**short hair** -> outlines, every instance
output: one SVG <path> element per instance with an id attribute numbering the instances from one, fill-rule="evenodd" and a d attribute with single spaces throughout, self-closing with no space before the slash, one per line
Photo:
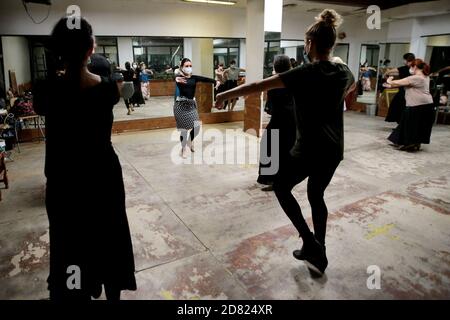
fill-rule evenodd
<path id="1" fill-rule="evenodd" d="M 415 55 L 412 53 L 406 53 L 403 55 L 403 59 L 409 62 L 413 62 L 411 61 L 415 60 Z"/>
<path id="2" fill-rule="evenodd" d="M 273 67 L 276 73 L 281 73 L 290 70 L 292 67 L 290 58 L 286 55 L 281 54 L 274 57 L 273 66 Z"/>
<path id="3" fill-rule="evenodd" d="M 234 59 L 230 61 L 230 64 L 236 64 L 236 59 L 235 61 Z"/>

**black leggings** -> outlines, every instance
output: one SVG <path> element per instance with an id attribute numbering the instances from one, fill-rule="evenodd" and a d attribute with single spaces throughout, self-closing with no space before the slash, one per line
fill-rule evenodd
<path id="1" fill-rule="evenodd" d="M 288 164 L 281 168 L 275 179 L 273 189 L 282 208 L 294 225 L 305 243 L 314 240 L 314 236 L 322 244 L 325 245 L 325 241 L 326 227 L 328 212 L 324 199 L 324 192 L 330 182 L 339 163 L 334 161 L 319 165 L 297 159 L 291 157 Z M 302 214 L 300 206 L 292 193 L 293 188 L 308 177 L 307 191 L 308 199 L 311 207 L 314 229 L 314 235 L 311 232 Z"/>
<path id="2" fill-rule="evenodd" d="M 183 129 L 181 129 L 180 137 L 180 141 L 183 148 L 186 146 L 187 142 L 187 138 L 188 132 L 189 130 Z M 190 130 L 190 132 L 190 141 L 194 141 L 195 138 L 198 134 L 200 130 L 200 128 L 198 127 L 196 127 Z"/>

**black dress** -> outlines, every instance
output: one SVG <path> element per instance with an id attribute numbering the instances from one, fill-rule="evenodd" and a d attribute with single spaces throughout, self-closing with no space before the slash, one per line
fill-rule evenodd
<path id="1" fill-rule="evenodd" d="M 138 68 L 134 70 L 133 78 L 132 80 L 134 87 L 134 93 L 131 99 L 131 103 L 134 104 L 140 105 L 145 104 L 145 101 L 143 97 L 141 85 L 140 76 L 141 69 L 139 68 Z"/>
<path id="2" fill-rule="evenodd" d="M 35 86 L 34 104 L 36 112 L 46 117 L 46 145 L 45 174 L 47 178 L 46 205 L 49 220 L 50 242 L 50 274 L 48 280 L 51 299 L 67 299 L 97 297 L 101 294 L 103 284 L 117 290 L 136 290 L 134 256 L 125 205 L 125 195 L 121 165 L 111 143 L 111 131 L 113 120 L 112 107 L 120 100 L 117 85 L 112 80 L 102 77 L 102 82 L 94 87 L 80 90 L 78 83 L 63 79 L 39 84 Z M 69 266 L 77 266 L 81 273 L 81 290 L 71 290 L 67 289 L 68 270 Z"/>
<path id="3" fill-rule="evenodd" d="M 271 118 L 261 138 L 260 159 L 268 156 L 272 159 L 276 159 L 276 155 L 271 154 L 272 144 L 276 142 L 272 140 L 272 130 L 278 130 L 278 160 L 279 166 L 282 166 L 290 156 L 290 152 L 296 140 L 296 126 L 294 112 L 295 104 L 293 95 L 285 88 L 273 89 L 267 92 L 267 99 L 265 108 L 268 113 L 271 114 Z M 268 164 L 260 162 L 259 169 L 258 183 L 269 185 L 273 183 L 276 172 L 272 174 L 263 174 L 262 168 L 276 168 L 274 161 L 270 161 Z"/>
<path id="4" fill-rule="evenodd" d="M 390 122 L 395 122 L 400 123 L 401 117 L 406 106 L 405 93 L 405 89 L 402 87 L 400 87 L 391 102 L 385 121 Z M 403 66 L 398 68 L 399 74 L 399 80 L 410 76 L 409 70 L 409 66 Z"/>

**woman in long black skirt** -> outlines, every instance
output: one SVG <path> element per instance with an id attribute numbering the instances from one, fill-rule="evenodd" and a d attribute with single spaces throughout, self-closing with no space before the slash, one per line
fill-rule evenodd
<path id="1" fill-rule="evenodd" d="M 261 189 L 264 191 L 273 191 L 272 186 L 279 166 L 282 166 L 285 161 L 290 155 L 289 153 L 295 143 L 296 127 L 294 115 L 295 102 L 292 94 L 285 88 L 271 89 L 267 93 L 267 99 L 265 109 L 271 116 L 270 120 L 262 136 L 261 140 L 259 174 L 257 182 L 268 186 Z M 285 55 L 277 55 L 274 59 L 274 73 L 279 74 L 287 71 L 291 69 L 291 61 L 289 57 Z M 270 157 L 271 161 L 264 163 L 260 160 L 269 160 L 265 157 Z M 272 142 L 272 137 L 279 139 Z M 271 153 L 273 151 L 279 153 L 276 155 Z M 278 135 L 274 135 L 275 131 Z M 273 146 L 275 142 L 277 146 Z M 276 169 L 275 173 L 272 169 Z"/>
<path id="2" fill-rule="evenodd" d="M 403 87 L 399 87 L 398 91 L 395 95 L 390 104 L 385 120 L 387 122 L 395 122 L 400 123 L 401 117 L 406 105 L 405 95 L 405 91 Z M 386 72 L 385 76 L 397 75 L 399 79 L 403 79 L 411 75 L 409 71 L 411 66 L 415 59 L 415 55 L 412 53 L 406 53 L 403 57 L 404 61 L 404 65 L 395 69 L 392 69 Z"/>
<path id="3" fill-rule="evenodd" d="M 45 174 L 47 179 L 46 196 L 46 207 L 49 220 L 50 244 L 50 274 L 48 280 L 48 287 L 51 299 L 58 300 L 76 299 L 86 300 L 99 297 L 104 287 L 107 298 L 113 300 L 120 299 L 121 290 L 136 290 L 134 258 L 132 244 L 125 206 L 125 195 L 121 165 L 111 143 L 111 131 L 113 115 L 112 108 L 119 100 L 119 85 L 110 79 L 90 73 L 87 68 L 87 61 L 94 48 L 94 39 L 91 26 L 86 20 L 80 18 L 80 28 L 68 29 L 67 18 L 62 18 L 55 26 L 51 35 L 52 51 L 66 71 L 64 76 L 59 79 L 51 79 L 35 86 L 34 106 L 37 113 L 46 116 L 46 145 Z M 73 116 L 73 111 L 81 109 L 89 114 L 89 121 L 81 121 Z"/>
<path id="4" fill-rule="evenodd" d="M 429 91 L 430 83 L 429 72 L 430 74 L 430 66 L 420 59 L 415 59 L 410 69 L 411 76 L 400 80 L 392 80 L 391 76 L 384 85 L 389 88 L 398 87 L 405 87 L 405 92 L 406 108 L 403 110 L 400 122 L 387 139 L 402 150 L 411 151 L 416 151 L 420 149 L 421 144 L 429 144 L 435 112 L 434 111 L 434 105 L 432 96 Z"/>

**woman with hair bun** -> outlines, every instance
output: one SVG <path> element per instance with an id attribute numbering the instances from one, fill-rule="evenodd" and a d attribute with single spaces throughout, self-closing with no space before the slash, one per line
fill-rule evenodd
<path id="1" fill-rule="evenodd" d="M 328 263 L 325 250 L 325 237 L 328 212 L 323 198 L 324 192 L 331 180 L 335 171 L 343 157 L 343 108 L 344 98 L 354 85 L 354 78 L 347 65 L 330 62 L 331 53 L 336 41 L 336 29 L 343 19 L 334 10 L 326 9 L 316 18 L 316 22 L 307 29 L 305 36 L 305 52 L 311 63 L 306 63 L 301 66 L 257 82 L 245 84 L 216 96 L 216 107 L 221 108 L 224 101 L 237 97 L 278 88 L 286 88 L 295 98 L 296 140 L 289 157 L 279 168 L 274 181 L 273 188 L 281 206 L 296 228 L 303 241 L 303 248 L 293 252 L 295 258 L 306 262 L 311 270 L 323 275 Z M 292 189 L 308 177 L 307 194 L 312 211 L 314 235 L 310 230 L 303 216 L 299 205 L 292 193 Z"/>
<path id="2" fill-rule="evenodd" d="M 68 18 L 62 18 L 53 29 L 51 36 L 51 50 L 53 55 L 65 69 L 64 76 L 35 85 L 34 106 L 37 113 L 46 116 L 46 140 L 45 175 L 47 179 L 45 201 L 49 222 L 50 244 L 50 273 L 47 281 L 51 300 L 87 300 L 100 297 L 103 285 L 108 300 L 118 300 L 122 290 L 136 290 L 134 257 L 125 204 L 125 193 L 121 165 L 111 143 L 111 131 L 113 119 L 113 106 L 119 101 L 121 85 L 109 78 L 93 74 L 87 68 L 89 58 L 92 54 L 94 47 L 94 39 L 91 25 L 84 19 L 80 17 L 80 28 L 68 29 Z M 88 115 L 88 121 L 81 121 L 73 116 L 74 110 L 81 110 Z"/>
<path id="3" fill-rule="evenodd" d="M 394 80 L 390 76 L 384 86 L 389 88 L 404 87 L 405 91 L 406 108 L 403 111 L 399 125 L 394 129 L 392 133 L 388 138 L 394 145 L 400 147 L 400 150 L 411 151 L 416 151 L 420 150 L 421 144 L 429 144 L 434 118 L 434 102 L 429 90 L 430 84 L 430 66 L 421 59 L 415 59 L 410 68 L 410 76 L 400 80 Z"/>

